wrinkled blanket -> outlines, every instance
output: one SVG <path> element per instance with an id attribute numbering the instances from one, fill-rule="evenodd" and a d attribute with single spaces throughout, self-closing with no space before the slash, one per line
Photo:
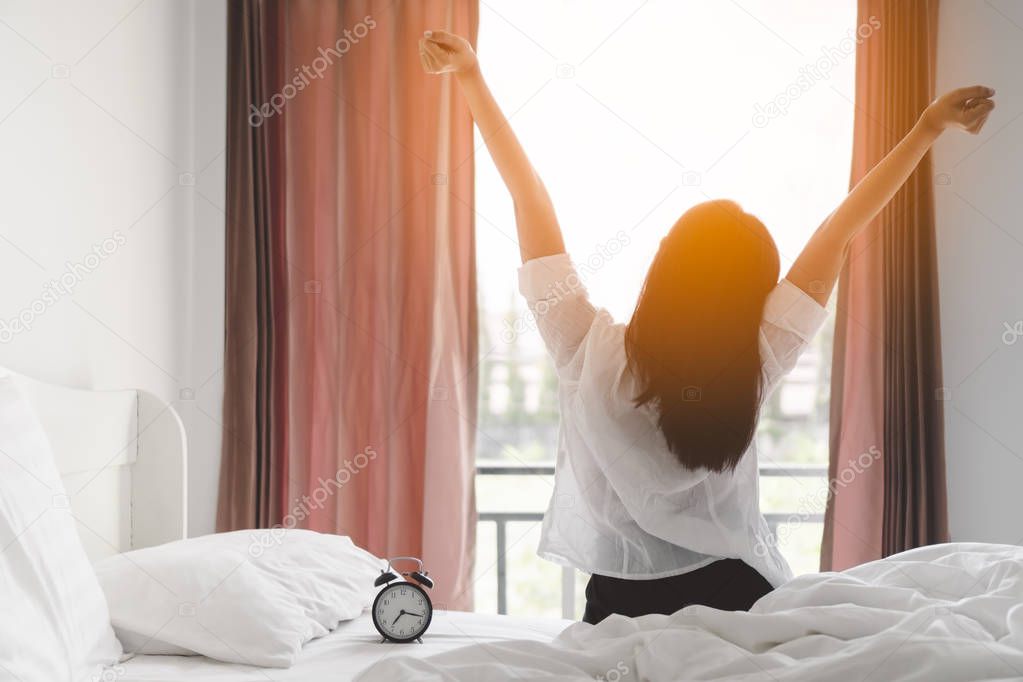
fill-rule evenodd
<path id="1" fill-rule="evenodd" d="M 748 613 L 725 612 L 693 605 L 668 616 L 612 617 L 595 626 L 579 623 L 569 627 L 550 643 L 519 641 L 475 644 L 423 659 L 391 657 L 365 670 L 358 679 L 368 682 L 406 679 L 481 682 L 512 679 L 625 682 L 683 680 L 889 680 L 965 681 L 1023 679 L 1023 547 L 970 543 L 953 543 L 916 549 L 838 573 L 811 574 L 798 577 L 761 599 Z"/>

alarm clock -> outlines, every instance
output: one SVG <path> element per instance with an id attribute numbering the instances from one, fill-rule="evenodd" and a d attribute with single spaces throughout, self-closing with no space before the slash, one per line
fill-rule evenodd
<path id="1" fill-rule="evenodd" d="M 424 587 L 429 589 L 435 585 L 425 570 L 422 561 L 414 557 L 395 557 L 388 560 L 387 566 L 374 581 L 374 587 L 383 587 L 373 602 L 371 614 L 373 623 L 382 638 L 382 642 L 408 643 L 414 641 L 422 642 L 421 638 L 431 623 L 433 611 L 432 603 Z M 397 572 L 393 567 L 393 563 L 400 560 L 415 562 L 418 566 L 417 570 L 406 572 Z"/>

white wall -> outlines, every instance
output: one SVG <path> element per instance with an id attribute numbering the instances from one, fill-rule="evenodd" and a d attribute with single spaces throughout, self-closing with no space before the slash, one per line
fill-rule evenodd
<path id="1" fill-rule="evenodd" d="M 223 217 L 226 11 L 224 0 L 104 0 L 100 2 L 0 2 L 0 278 L 0 365 L 43 379 L 80 387 L 106 388 L 141 387 L 174 404 L 184 418 L 190 441 L 190 533 L 197 534 L 213 530 L 220 445 L 220 370 L 223 344 Z M 69 292 L 46 291 L 47 283 L 62 276 L 71 262 L 79 273 Z M 11 319 L 30 319 L 30 329 L 17 329 Z"/>
<path id="2" fill-rule="evenodd" d="M 108 0 L 89 2 L 0 2 L 0 305 L 0 365 L 50 381 L 91 388 L 142 387 L 173 403 L 185 420 L 190 442 L 190 534 L 213 530 L 219 462 L 223 315 L 225 0 Z M 939 47 L 938 90 L 978 82 L 998 88 L 998 108 L 981 137 L 947 134 L 935 151 L 944 371 L 951 398 L 946 404 L 947 458 L 952 538 L 1023 543 L 1023 339 L 1011 346 L 1003 342 L 1004 325 L 1023 320 L 1023 143 L 1023 2 L 942 0 Z M 74 285 L 73 293 L 42 303 L 45 286 L 118 232 L 124 241 Z M 10 331 L 10 321 L 22 314 L 33 317 L 30 331 Z"/>
<path id="3" fill-rule="evenodd" d="M 940 18 L 938 90 L 982 82 L 997 89 L 997 109 L 980 137 L 949 133 L 934 150 L 944 373 L 952 397 L 946 404 L 946 447 L 951 531 L 953 539 L 1023 543 L 1023 339 L 1011 346 L 1003 343 L 1004 324 L 1023 320 L 1023 79 L 1023 3 L 1006 0 L 942 0 Z"/>

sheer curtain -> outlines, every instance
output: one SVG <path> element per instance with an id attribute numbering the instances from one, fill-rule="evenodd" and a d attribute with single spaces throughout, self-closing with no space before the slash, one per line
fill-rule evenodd
<path id="1" fill-rule="evenodd" d="M 931 160 L 928 156 L 876 221 L 854 241 L 840 282 L 832 378 L 831 452 L 829 474 L 833 494 L 828 501 L 821 558 L 821 570 L 838 570 L 914 547 L 948 540 L 944 453 L 941 353 Z M 855 125 L 852 178 L 853 185 L 908 132 L 933 97 L 938 0 L 859 0 L 859 25 L 877 21 L 880 27 L 858 46 Z"/>
<path id="2" fill-rule="evenodd" d="M 224 436 L 218 516 L 219 530 L 282 525 L 346 534 L 377 555 L 419 555 L 436 581 L 434 600 L 448 609 L 472 608 L 471 578 L 476 518 L 473 494 L 477 340 L 473 205 L 472 121 L 449 79 L 423 76 L 415 42 L 425 29 L 442 27 L 475 39 L 479 13 L 475 0 L 254 2 L 229 4 L 227 294 Z"/>

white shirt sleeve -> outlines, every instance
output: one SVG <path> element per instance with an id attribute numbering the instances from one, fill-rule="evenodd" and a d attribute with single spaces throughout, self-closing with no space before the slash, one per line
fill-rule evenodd
<path id="1" fill-rule="evenodd" d="M 567 255 L 563 253 L 529 260 L 519 268 L 519 288 L 526 301 L 532 316 L 559 373 L 562 378 L 578 378 L 567 376 L 578 370 L 580 364 L 572 361 L 587 335 L 596 315 L 596 311 L 589 301 L 587 290 Z"/>
<path id="2" fill-rule="evenodd" d="M 765 383 L 765 395 L 789 372 L 793 369 L 802 353 L 822 326 L 827 317 L 827 310 L 801 289 L 783 278 L 768 296 L 764 308 L 760 330 L 760 345 Z"/>

